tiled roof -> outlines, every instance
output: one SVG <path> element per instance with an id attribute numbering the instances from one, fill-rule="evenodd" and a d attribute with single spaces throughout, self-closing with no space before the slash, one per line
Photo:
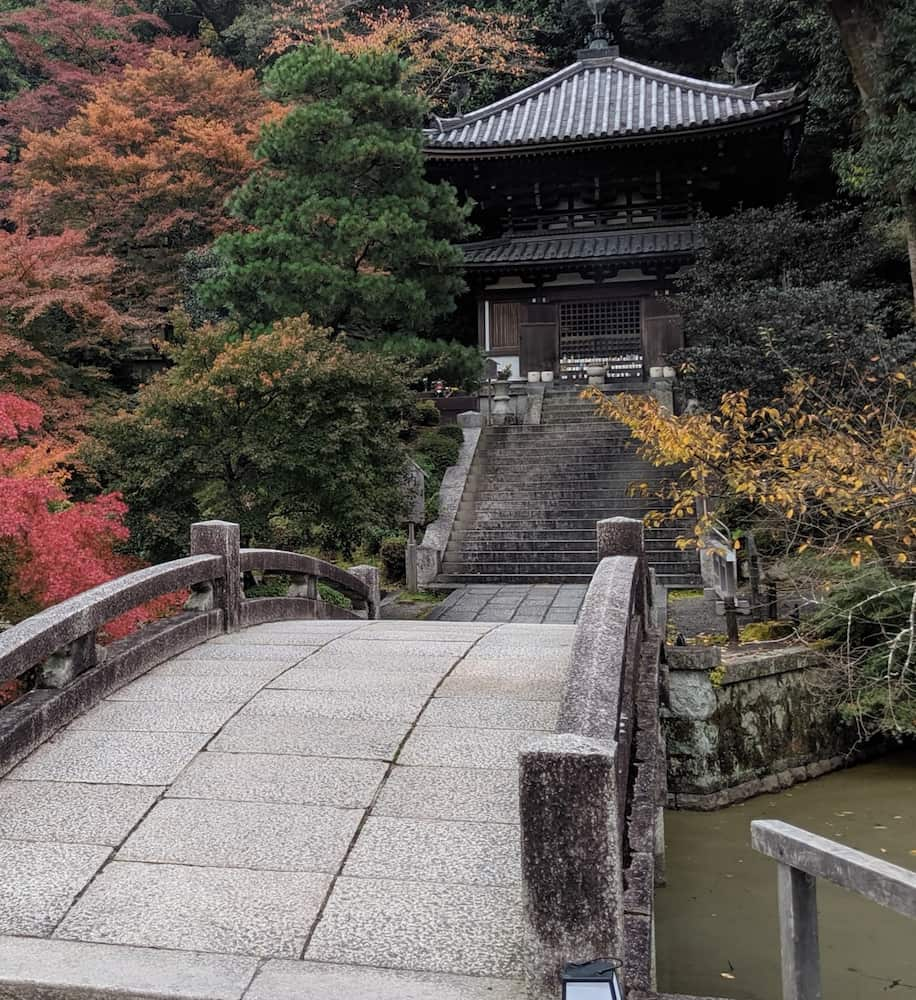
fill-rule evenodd
<path id="1" fill-rule="evenodd" d="M 771 93 L 758 93 L 757 85 L 735 86 L 692 79 L 620 58 L 613 49 L 580 52 L 580 60 L 546 79 L 496 103 L 457 118 L 437 119 L 435 127 L 426 130 L 427 146 L 434 151 L 488 149 L 581 140 L 668 133 L 745 121 L 799 104 L 795 89 Z"/>
<path id="2" fill-rule="evenodd" d="M 607 233 L 573 234 L 536 237 L 510 238 L 467 244 L 463 247 L 466 265 L 472 267 L 484 267 L 497 264 L 518 263 L 580 262 L 595 259 L 634 258 L 652 255 L 687 255 L 695 250 L 698 242 L 696 229 L 690 225 L 666 229 L 634 230 Z"/>

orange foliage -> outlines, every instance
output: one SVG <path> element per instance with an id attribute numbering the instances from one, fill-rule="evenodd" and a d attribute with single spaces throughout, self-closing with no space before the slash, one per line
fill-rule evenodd
<path id="1" fill-rule="evenodd" d="M 517 15 L 465 7 L 455 11 L 435 10 L 413 15 L 408 8 L 372 12 L 358 11 L 349 25 L 345 16 L 351 4 L 322 0 L 317 5 L 307 0 L 296 0 L 274 14 L 275 32 L 265 54 L 275 55 L 299 45 L 325 39 L 341 51 L 354 54 L 382 50 L 394 51 L 409 60 L 406 78 L 437 107 L 445 105 L 452 89 L 460 81 L 468 81 L 483 74 L 517 78 L 526 76 L 538 67 L 542 53 L 530 42 L 530 29 L 525 19 Z"/>
<path id="2" fill-rule="evenodd" d="M 132 318 L 148 328 L 161 323 L 162 315 L 176 304 L 179 268 L 187 251 L 207 244 L 229 224 L 223 207 L 228 194 L 241 183 L 256 164 L 252 149 L 261 123 L 277 111 L 261 97 L 255 77 L 207 53 L 184 54 L 154 50 L 143 67 L 127 69 L 120 79 L 93 86 L 88 102 L 60 131 L 22 133 L 26 147 L 12 177 L 22 193 L 19 204 L 31 223 L 45 233 L 84 232 L 89 245 L 111 254 L 119 261 L 113 277 L 115 303 L 128 307 Z"/>

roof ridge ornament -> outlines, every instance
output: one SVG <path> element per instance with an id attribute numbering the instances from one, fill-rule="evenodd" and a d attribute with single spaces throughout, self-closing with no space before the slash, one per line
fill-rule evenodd
<path id="1" fill-rule="evenodd" d="M 594 15 L 595 20 L 585 38 L 585 48 L 577 51 L 578 60 L 613 57 L 619 56 L 619 47 L 611 45 L 611 34 L 603 19 L 603 15 L 609 5 L 609 0 L 586 0 L 587 5 Z"/>

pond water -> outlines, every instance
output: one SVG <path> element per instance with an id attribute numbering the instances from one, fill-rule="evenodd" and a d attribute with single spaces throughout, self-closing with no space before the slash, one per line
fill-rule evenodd
<path id="1" fill-rule="evenodd" d="M 667 886 L 656 891 L 657 972 L 659 991 L 746 1000 L 778 1000 L 781 994 L 776 896 L 776 863 L 750 848 L 750 822 L 754 819 L 779 819 L 875 855 L 901 866 L 916 870 L 916 752 L 905 751 L 713 813 L 666 812 Z M 817 883 L 823 990 L 826 1000 L 885 1000 L 895 997 L 916 999 L 916 923 L 821 880 Z"/>

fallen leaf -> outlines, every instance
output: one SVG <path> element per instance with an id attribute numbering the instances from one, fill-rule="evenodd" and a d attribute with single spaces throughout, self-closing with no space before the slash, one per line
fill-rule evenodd
<path id="1" fill-rule="evenodd" d="M 720 975 L 721 978 L 729 980 L 733 980 L 736 978 L 733 974 L 726 972 L 721 972 Z"/>
<path id="2" fill-rule="evenodd" d="M 887 829 L 887 826 L 878 824 L 877 824 L 872 828 L 880 830 L 884 830 Z"/>

